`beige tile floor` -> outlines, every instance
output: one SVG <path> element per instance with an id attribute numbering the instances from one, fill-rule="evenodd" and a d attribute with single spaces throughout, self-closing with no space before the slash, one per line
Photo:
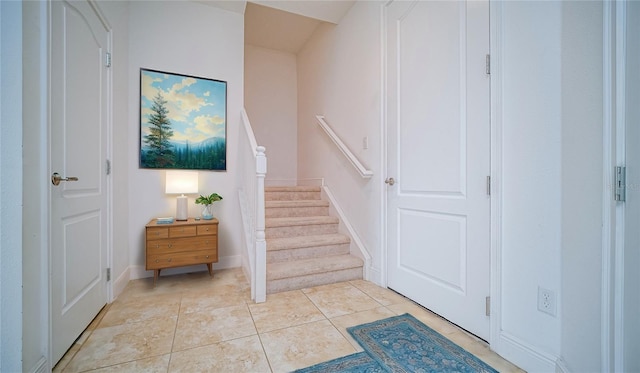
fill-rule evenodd
<path id="1" fill-rule="evenodd" d="M 363 350 L 345 330 L 349 327 L 408 312 L 501 372 L 523 372 L 490 350 L 485 343 L 394 292 L 363 280 L 351 281 L 270 295 L 265 303 L 256 304 L 251 301 L 249 285 L 240 269 L 216 270 L 213 280 L 206 272 L 161 277 L 154 289 L 151 278 L 131 281 L 121 295 L 101 312 L 53 370 L 57 372 L 287 372 Z"/>

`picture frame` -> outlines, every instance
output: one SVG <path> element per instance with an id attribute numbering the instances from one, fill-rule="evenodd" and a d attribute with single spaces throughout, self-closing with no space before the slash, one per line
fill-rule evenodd
<path id="1" fill-rule="evenodd" d="M 161 169 L 181 169 L 226 171 L 227 97 L 227 81 L 141 68 L 140 73 L 140 168 Z"/>

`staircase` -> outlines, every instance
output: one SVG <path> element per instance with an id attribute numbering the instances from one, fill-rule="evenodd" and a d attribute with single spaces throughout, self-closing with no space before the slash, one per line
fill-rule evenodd
<path id="1" fill-rule="evenodd" d="M 265 187 L 265 201 L 267 256 L 267 294 L 363 278 L 363 260 L 349 254 L 350 238 L 338 232 L 338 218 L 329 216 L 329 202 L 321 199 L 321 187 L 296 186 L 298 187 Z"/>

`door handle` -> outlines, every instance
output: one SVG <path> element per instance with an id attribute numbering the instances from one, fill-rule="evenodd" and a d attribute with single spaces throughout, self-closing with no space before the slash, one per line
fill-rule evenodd
<path id="1" fill-rule="evenodd" d="M 64 177 L 60 176 L 57 172 L 54 172 L 51 177 L 51 181 L 53 185 L 57 186 L 59 185 L 61 181 L 78 181 L 78 177 Z"/>
<path id="2" fill-rule="evenodd" d="M 394 178 L 390 177 L 392 178 L 387 178 L 385 181 L 385 183 L 391 186 L 392 186 L 396 183 L 395 182 Z"/>

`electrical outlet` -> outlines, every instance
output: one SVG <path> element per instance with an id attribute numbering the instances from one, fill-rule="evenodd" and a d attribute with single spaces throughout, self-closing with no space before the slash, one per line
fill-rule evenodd
<path id="1" fill-rule="evenodd" d="M 546 313 L 555 317 L 556 313 L 556 297 L 554 292 L 548 289 L 543 288 L 538 286 L 538 310 Z"/>
<path id="2" fill-rule="evenodd" d="M 363 149 L 365 150 L 369 148 L 369 141 L 368 136 L 364 136 L 366 137 L 363 137 Z"/>

